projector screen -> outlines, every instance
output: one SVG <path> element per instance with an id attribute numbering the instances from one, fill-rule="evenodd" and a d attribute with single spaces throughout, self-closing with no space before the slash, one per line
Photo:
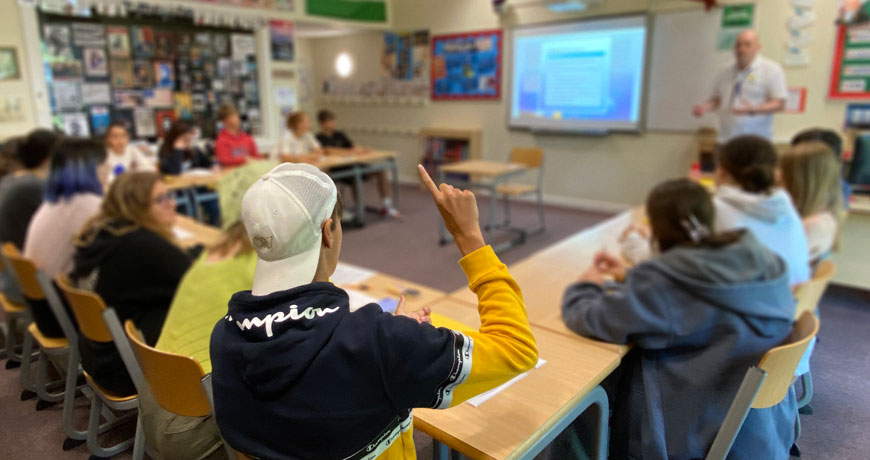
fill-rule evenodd
<path id="1" fill-rule="evenodd" d="M 565 24 L 520 28 L 513 30 L 509 127 L 538 130 L 575 132 L 617 130 L 639 130 L 643 90 L 647 27 L 645 15 L 628 17 L 584 21 Z"/>

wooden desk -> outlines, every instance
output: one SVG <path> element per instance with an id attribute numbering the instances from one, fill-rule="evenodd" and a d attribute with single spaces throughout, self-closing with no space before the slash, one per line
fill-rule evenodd
<path id="1" fill-rule="evenodd" d="M 179 175 L 164 175 L 163 178 L 166 185 L 169 190 L 179 190 L 196 187 L 213 187 L 219 182 L 221 178 L 230 173 L 235 168 L 226 168 L 220 170 L 211 172 L 210 174 L 190 173 L 186 173 Z"/>
<path id="2" fill-rule="evenodd" d="M 178 215 L 176 221 L 175 226 L 186 232 L 191 233 L 190 237 L 178 240 L 180 244 L 185 247 L 191 247 L 200 244 L 208 246 L 214 244 L 220 239 L 221 235 L 220 229 L 204 224 L 198 222 L 188 216 Z"/>
<path id="3" fill-rule="evenodd" d="M 530 371 L 528 375 L 478 407 L 465 403 L 446 410 L 418 409 L 413 410 L 416 428 L 468 456 L 477 459 L 504 459 L 531 458 L 550 442 L 588 406 L 583 404 L 590 393 L 600 397 L 603 392 L 597 385 L 617 367 L 621 358 L 617 353 L 583 343 L 545 329 L 532 326 L 541 358 L 547 361 L 542 367 Z M 477 312 L 451 299 L 445 299 L 432 305 L 433 311 L 476 328 L 480 325 Z"/>
<path id="4" fill-rule="evenodd" d="M 498 197 L 498 186 L 511 177 L 524 173 L 528 169 L 525 165 L 517 163 L 486 161 L 485 160 L 465 160 L 438 167 L 438 183 L 448 182 L 463 188 L 474 188 L 485 189 L 489 191 L 489 209 L 488 224 L 485 228 L 489 234 L 496 228 L 495 222 Z M 523 243 L 528 235 L 544 230 L 543 228 L 530 230 L 510 228 L 518 232 L 518 236 L 501 245 L 494 245 L 493 249 L 497 252 Z M 438 225 L 439 237 L 439 245 L 445 245 L 451 241 L 443 225 L 439 219 Z M 469 180 L 464 182 L 448 181 L 447 174 L 469 174 Z M 486 181 L 477 181 L 478 177 Z"/>
<path id="5" fill-rule="evenodd" d="M 433 304 L 437 301 L 443 299 L 446 295 L 446 293 L 409 281 L 404 280 L 380 273 L 377 273 L 368 279 L 356 285 L 339 285 L 339 287 L 357 290 L 369 296 L 379 299 L 386 297 L 397 298 L 404 294 L 406 301 L 406 311 L 411 312 Z"/>
<path id="6" fill-rule="evenodd" d="M 564 325 L 561 318 L 561 299 L 566 288 L 577 280 L 581 273 L 591 265 L 595 253 L 603 249 L 619 254 L 618 237 L 628 225 L 642 221 L 642 210 L 637 208 L 624 212 L 595 226 L 568 237 L 509 267 L 509 271 L 519 284 L 522 292 L 530 322 L 535 325 L 566 335 L 580 338 Z M 466 286 L 449 294 L 451 298 L 458 300 L 466 304 L 476 305 L 477 298 Z M 627 353 L 629 346 L 592 342 L 621 354 Z"/>

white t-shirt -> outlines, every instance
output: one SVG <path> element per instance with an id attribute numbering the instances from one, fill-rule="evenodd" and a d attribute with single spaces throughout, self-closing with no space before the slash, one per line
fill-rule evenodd
<path id="1" fill-rule="evenodd" d="M 156 166 L 154 162 L 139 149 L 132 145 L 128 145 L 122 154 L 119 155 L 107 149 L 107 156 L 106 160 L 109 166 L 109 174 L 108 179 L 110 183 L 118 174 L 126 172 L 152 172 L 156 171 Z"/>
<path id="2" fill-rule="evenodd" d="M 90 219 L 99 212 L 102 200 L 101 196 L 90 193 L 80 193 L 69 199 L 61 199 L 54 203 L 44 201 L 34 215 L 29 225 L 23 251 L 25 256 L 30 259 L 50 278 L 54 278 L 57 274 L 69 272 L 73 268 L 74 240 L 76 236 Z"/>
<path id="3" fill-rule="evenodd" d="M 278 153 L 283 154 L 298 155 L 302 155 L 310 153 L 315 150 L 320 149 L 321 145 L 312 132 L 307 132 L 299 137 L 295 136 L 293 132 L 289 130 L 285 130 L 280 143 Z"/>
<path id="4" fill-rule="evenodd" d="M 778 63 L 758 55 L 751 65 L 742 71 L 737 68 L 736 64 L 724 69 L 715 80 L 713 95 L 721 98 L 718 112 L 719 122 L 718 142 L 722 143 L 741 135 L 754 134 L 772 141 L 773 133 L 773 114 L 733 115 L 732 108 L 755 107 L 771 99 L 786 99 L 788 90 L 783 69 Z"/>

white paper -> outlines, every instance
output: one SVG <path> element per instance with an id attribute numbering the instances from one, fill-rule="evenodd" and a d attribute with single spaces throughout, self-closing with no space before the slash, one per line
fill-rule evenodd
<path id="1" fill-rule="evenodd" d="M 468 399 L 467 402 L 473 406 L 477 407 L 525 377 L 530 371 L 525 373 L 521 374 L 507 382 L 491 390 Z M 547 362 L 540 358 L 535 366 L 535 369 L 542 367 Z"/>
<path id="2" fill-rule="evenodd" d="M 179 240 L 186 240 L 192 238 L 194 234 L 178 226 L 174 226 L 172 230 L 175 237 Z"/>
<path id="3" fill-rule="evenodd" d="M 372 297 L 359 291 L 351 289 L 345 289 L 349 297 L 349 310 L 353 312 L 362 307 L 371 303 L 378 303 L 378 299 Z"/>
<path id="4" fill-rule="evenodd" d="M 196 176 L 208 176 L 214 174 L 214 173 L 211 169 L 207 168 L 192 168 L 184 173 L 185 175 Z"/>
<path id="5" fill-rule="evenodd" d="M 243 34 L 231 34 L 232 54 L 233 59 L 245 59 L 249 56 L 255 54 L 255 43 L 253 35 Z"/>
<path id="6" fill-rule="evenodd" d="M 350 285 L 362 283 L 367 280 L 375 274 L 374 271 L 353 265 L 339 262 L 331 278 L 332 282 L 336 285 Z"/>
<path id="7" fill-rule="evenodd" d="M 81 86 L 81 97 L 83 105 L 110 104 L 112 102 L 110 89 L 110 85 L 107 83 L 83 83 Z"/>

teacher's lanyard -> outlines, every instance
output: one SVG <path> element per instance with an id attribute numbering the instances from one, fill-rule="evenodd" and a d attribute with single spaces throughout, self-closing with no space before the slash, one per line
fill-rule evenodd
<path id="1" fill-rule="evenodd" d="M 747 79 L 751 76 L 753 71 L 752 66 L 750 66 L 740 73 L 737 78 L 732 89 L 730 100 L 730 106 L 733 107 L 736 100 L 742 93 L 743 86 Z"/>

